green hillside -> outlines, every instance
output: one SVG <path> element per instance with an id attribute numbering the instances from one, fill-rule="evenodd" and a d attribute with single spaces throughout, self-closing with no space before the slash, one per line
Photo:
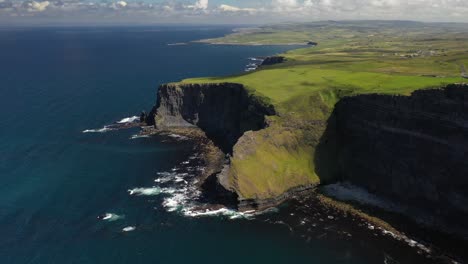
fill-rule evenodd
<path id="1" fill-rule="evenodd" d="M 307 24 L 293 24 L 268 27 L 241 31 L 223 38 L 208 40 L 213 43 L 262 44 L 277 44 L 302 43 L 309 40 L 319 42 L 318 46 L 294 50 L 282 55 L 287 58 L 285 63 L 262 67 L 256 71 L 236 76 L 199 78 L 183 80 L 183 83 L 215 83 L 230 82 L 243 84 L 252 93 L 273 104 L 278 111 L 278 115 L 269 118 L 270 126 L 266 129 L 253 133 L 248 133 L 248 143 L 242 140 L 235 146 L 231 172 L 233 183 L 243 198 L 256 198 L 260 199 L 275 197 L 296 186 L 315 184 L 325 180 L 330 176 L 326 171 L 318 173 L 316 169 L 317 162 L 327 162 L 315 160 L 314 154 L 335 104 L 341 97 L 355 94 L 374 93 L 409 95 L 413 90 L 443 86 L 447 84 L 467 81 L 462 77 L 464 65 L 468 66 L 468 26 L 457 24 L 425 24 L 413 22 L 351 22 L 347 23 L 329 22 L 318 22 Z"/>

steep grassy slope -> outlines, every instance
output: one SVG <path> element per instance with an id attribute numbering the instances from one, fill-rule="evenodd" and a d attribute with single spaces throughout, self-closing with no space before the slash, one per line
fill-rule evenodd
<path id="1" fill-rule="evenodd" d="M 282 43 L 289 38 L 289 43 L 297 43 L 299 39 L 311 39 L 319 42 L 319 46 L 295 50 L 285 54 L 286 63 L 264 67 L 254 72 L 238 76 L 188 79 L 182 83 L 222 83 L 226 82 L 243 84 L 249 91 L 274 105 L 279 115 L 268 118 L 269 127 L 260 131 L 247 133 L 235 144 L 229 175 L 229 188 L 236 191 L 242 199 L 254 199 L 259 200 L 279 197 L 287 191 L 300 186 L 312 186 L 333 178 L 332 171 L 325 168 L 333 168 L 333 164 L 316 164 L 333 162 L 327 159 L 315 159 L 316 149 L 324 133 L 329 118 L 337 101 L 343 97 L 351 95 L 375 93 L 408 95 L 415 90 L 442 86 L 451 83 L 463 82 L 460 65 L 467 64 L 468 50 L 466 43 L 468 39 L 468 28 L 457 25 L 439 25 L 432 28 L 425 24 L 411 23 L 409 27 L 402 30 L 399 24 L 384 23 L 378 26 L 358 22 L 348 25 L 337 23 L 302 25 L 291 33 L 290 28 L 298 25 L 287 25 L 270 28 L 263 28 L 239 33 L 216 40 L 209 40 L 215 43 L 240 43 L 247 44 L 270 43 Z M 318 172 L 317 166 L 324 168 Z"/>

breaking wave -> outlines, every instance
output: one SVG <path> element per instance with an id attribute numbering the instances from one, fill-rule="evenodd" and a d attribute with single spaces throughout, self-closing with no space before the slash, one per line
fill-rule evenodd
<path id="1" fill-rule="evenodd" d="M 198 186 L 198 177 L 205 168 L 200 165 L 200 156 L 194 155 L 187 160 L 182 162 L 177 166 L 168 171 L 162 172 L 158 172 L 157 176 L 154 180 L 155 186 L 147 188 L 136 188 L 128 190 L 130 195 L 141 196 L 154 196 L 161 195 L 162 199 L 161 204 L 165 211 L 179 213 L 187 217 L 197 217 L 220 216 L 227 217 L 230 219 L 251 219 L 259 213 L 255 211 L 240 212 L 230 208 L 219 206 L 213 206 L 200 201 L 202 194 Z"/>
<path id="2" fill-rule="evenodd" d="M 105 125 L 104 127 L 97 129 L 87 129 L 82 131 L 82 133 L 104 133 L 122 128 L 126 128 L 131 127 L 138 124 L 137 121 L 139 121 L 139 117 L 137 116 L 130 116 L 132 117 L 127 117 L 120 120 L 110 125 Z"/>
<path id="3" fill-rule="evenodd" d="M 97 129 L 88 129 L 81 132 L 83 133 L 104 133 L 110 131 L 115 130 L 115 129 L 108 126 L 104 126 L 103 128 Z"/>
<path id="4" fill-rule="evenodd" d="M 129 189 L 128 191 L 130 195 L 143 196 L 150 196 L 159 195 L 162 191 L 162 189 L 158 187 L 152 187 L 150 188 L 139 188 Z"/>
<path id="5" fill-rule="evenodd" d="M 144 135 L 137 134 L 133 135 L 129 138 L 133 140 L 134 139 L 145 138 L 149 138 L 150 136 L 148 135 Z"/>
<path id="6" fill-rule="evenodd" d="M 139 121 L 140 117 L 136 116 L 131 116 L 133 117 L 128 117 L 124 118 L 117 122 L 118 124 L 131 123 L 138 121 Z"/>
<path id="7" fill-rule="evenodd" d="M 248 58 L 249 62 L 245 67 L 244 71 L 247 72 L 253 71 L 257 70 L 259 66 L 263 63 L 263 59 L 251 57 L 252 58 Z"/>

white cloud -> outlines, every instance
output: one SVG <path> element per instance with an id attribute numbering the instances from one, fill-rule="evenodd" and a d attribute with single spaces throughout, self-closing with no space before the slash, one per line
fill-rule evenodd
<path id="1" fill-rule="evenodd" d="M 218 9 L 223 12 L 245 12 L 252 13 L 257 11 L 256 9 L 252 8 L 242 8 L 234 6 L 223 4 L 219 6 Z"/>
<path id="2" fill-rule="evenodd" d="M 33 12 L 41 12 L 46 10 L 46 9 L 50 4 L 50 2 L 49 1 L 45 1 L 41 2 L 32 1 L 32 2 L 27 3 L 28 11 Z"/>
<path id="3" fill-rule="evenodd" d="M 117 6 L 122 7 L 126 7 L 127 5 L 128 4 L 124 1 L 118 1 L 116 4 Z"/>
<path id="4" fill-rule="evenodd" d="M 110 8 L 117 10 L 122 9 L 128 6 L 128 3 L 124 1 L 116 1 L 118 2 L 114 2 L 110 4 Z"/>
<path id="5" fill-rule="evenodd" d="M 232 22 L 237 23 L 266 23 L 286 21 L 301 21 L 359 19 L 421 20 L 428 21 L 468 21 L 468 0 L 261 0 L 252 0 L 247 2 L 252 6 L 235 5 L 235 1 L 226 2 L 215 6 L 207 0 L 168 0 L 156 1 L 136 0 L 132 1 L 123 0 L 0 0 L 0 18 L 8 19 L 8 17 L 15 15 L 19 17 L 32 17 L 47 16 L 51 19 L 58 17 L 65 21 L 69 16 L 77 19 L 88 18 L 98 21 L 102 18 L 111 17 L 139 21 L 154 21 L 189 22 L 198 21 L 220 23 Z M 120 16 L 111 16 L 116 12 Z M 187 1 L 192 3 L 187 5 Z"/>
<path id="6" fill-rule="evenodd" d="M 185 7 L 189 8 L 194 9 L 199 9 L 204 10 L 208 9 L 209 1 L 207 0 L 199 0 L 193 5 L 189 5 Z"/>

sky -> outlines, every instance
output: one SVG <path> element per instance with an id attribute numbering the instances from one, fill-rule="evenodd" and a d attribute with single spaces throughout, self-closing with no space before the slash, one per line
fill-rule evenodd
<path id="1" fill-rule="evenodd" d="M 446 22 L 468 22 L 468 0 L 0 0 L 0 26 L 14 24 L 54 24 L 58 25 L 71 24 L 164 24 L 169 23 L 230 24 L 255 24 L 296 21 L 298 22 L 324 20 L 408 20 Z"/>

